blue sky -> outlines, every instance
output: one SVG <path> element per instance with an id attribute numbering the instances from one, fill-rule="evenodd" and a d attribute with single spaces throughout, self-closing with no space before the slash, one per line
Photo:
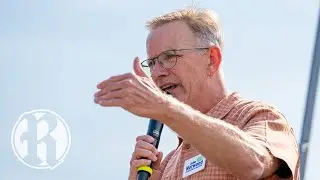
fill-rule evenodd
<path id="1" fill-rule="evenodd" d="M 48 180 L 85 179 L 127 179 L 130 158 L 134 145 L 136 136 L 146 133 L 148 119 L 137 117 L 119 108 L 102 108 L 93 103 L 93 98 L 97 83 L 113 75 L 132 71 L 132 63 L 135 56 L 146 58 L 145 39 L 148 33 L 144 27 L 144 22 L 157 15 L 192 4 L 190 0 L 186 1 L 178 0 L 149 1 L 145 0 L 136 1 L 70 0 L 42 1 L 0 0 L 0 80 L 1 84 L 0 103 L 1 110 L 0 119 L 0 179 L 20 180 L 25 179 L 36 180 L 44 179 Z M 225 38 L 224 67 L 226 81 L 229 88 L 240 93 L 246 97 L 271 103 L 281 110 L 295 129 L 299 141 L 305 104 L 317 19 L 318 1 L 286 0 L 255 1 L 251 0 L 236 1 L 226 0 L 215 1 L 195 1 L 198 7 L 211 8 L 219 14 Z M 17 161 L 11 150 L 10 137 L 13 126 L 23 112 L 38 108 L 54 110 L 66 120 L 70 128 L 72 139 L 72 145 L 65 162 L 53 171 L 42 171 L 31 169 Z M 316 103 L 306 179 L 317 179 L 317 164 L 320 160 L 320 141 L 316 140 L 320 131 L 319 95 Z M 165 127 L 159 148 L 166 154 L 176 146 L 177 140 L 172 132 Z"/>

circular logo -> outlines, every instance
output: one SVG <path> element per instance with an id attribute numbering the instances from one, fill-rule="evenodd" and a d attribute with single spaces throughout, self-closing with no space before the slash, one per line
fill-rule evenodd
<path id="1" fill-rule="evenodd" d="M 12 131 L 11 138 L 11 144 L 15 155 L 21 162 L 29 167 L 37 169 L 53 169 L 62 163 L 66 156 L 70 148 L 71 142 L 71 138 L 70 131 L 66 122 L 56 113 L 50 110 L 41 109 L 33 110 L 32 111 L 24 112 L 20 117 L 14 126 Z"/>

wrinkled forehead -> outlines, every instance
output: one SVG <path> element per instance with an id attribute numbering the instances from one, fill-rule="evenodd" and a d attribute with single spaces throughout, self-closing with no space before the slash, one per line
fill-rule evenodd
<path id="1" fill-rule="evenodd" d="M 154 57 L 158 55 L 162 52 L 167 50 L 184 48 L 188 48 L 194 46 L 196 43 L 196 39 L 194 35 L 187 25 L 185 23 L 181 22 L 173 22 L 171 23 L 165 24 L 151 31 L 150 32 L 147 38 L 146 43 L 147 52 L 148 58 Z"/>

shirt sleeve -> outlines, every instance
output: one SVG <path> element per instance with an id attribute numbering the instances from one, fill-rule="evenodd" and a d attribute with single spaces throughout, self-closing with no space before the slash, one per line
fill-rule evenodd
<path id="1" fill-rule="evenodd" d="M 288 123 L 286 119 L 279 111 L 272 107 L 264 105 L 257 105 L 249 110 L 246 116 L 247 122 L 244 126 L 243 130 L 249 135 L 254 138 L 270 152 L 276 158 L 280 159 L 281 163 L 280 167 L 275 173 L 278 177 L 283 178 L 293 179 L 295 180 L 299 179 L 299 154 L 297 142 L 294 133 L 293 129 Z"/>

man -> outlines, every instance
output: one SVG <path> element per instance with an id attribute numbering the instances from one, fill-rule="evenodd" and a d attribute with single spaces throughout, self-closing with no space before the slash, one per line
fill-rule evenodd
<path id="1" fill-rule="evenodd" d="M 147 25 L 150 31 L 146 42 L 148 58 L 140 64 L 138 57 L 134 61 L 134 72 L 111 77 L 97 85 L 99 90 L 95 95 L 95 102 L 105 107 L 116 106 L 121 107 L 134 114 L 143 117 L 156 119 L 163 123 L 177 133 L 179 137 L 179 145 L 162 160 L 163 154 L 149 144 L 154 140 L 146 135 L 137 137 L 137 143 L 132 158 L 129 179 L 136 180 L 137 168 L 154 162 L 151 180 L 195 179 L 199 180 L 210 179 L 228 180 L 241 179 L 245 180 L 268 179 L 299 179 L 299 155 L 296 141 L 293 131 L 282 114 L 272 106 L 260 102 L 243 99 L 237 92 L 229 92 L 225 84 L 221 67 L 223 44 L 221 32 L 217 18 L 212 11 L 186 8 L 152 19 Z M 152 79 L 147 76 L 142 67 L 149 67 Z M 164 91 L 172 95 L 166 95 Z"/>

